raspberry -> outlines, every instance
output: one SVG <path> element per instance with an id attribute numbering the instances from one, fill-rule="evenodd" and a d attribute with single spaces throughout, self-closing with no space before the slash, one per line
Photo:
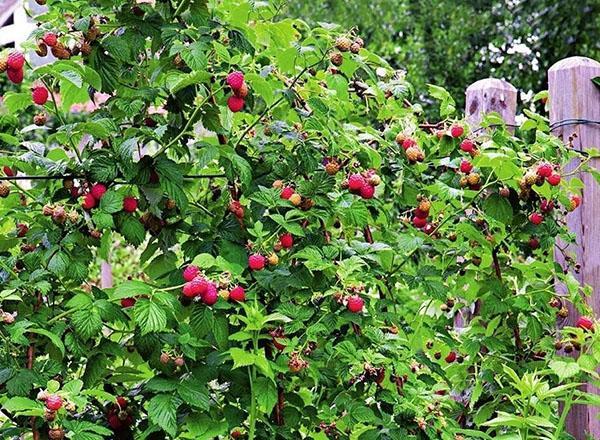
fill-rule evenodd
<path id="1" fill-rule="evenodd" d="M 252 270 L 261 270 L 264 268 L 266 260 L 265 257 L 257 253 L 256 253 L 249 256 L 248 261 L 249 268 Z"/>
<path id="2" fill-rule="evenodd" d="M 470 153 L 474 152 L 475 150 L 475 145 L 473 141 L 469 139 L 464 139 L 460 144 L 460 149 L 465 152 Z"/>
<path id="3" fill-rule="evenodd" d="M 560 174 L 556 173 L 554 173 L 547 177 L 546 179 L 548 183 L 552 186 L 556 186 L 560 183 L 561 179 L 561 178 Z"/>
<path id="4" fill-rule="evenodd" d="M 246 83 L 242 83 L 241 87 L 239 89 L 235 89 L 234 91 L 234 95 L 239 98 L 244 98 L 248 96 L 249 91 L 248 87 Z"/>
<path id="5" fill-rule="evenodd" d="M 228 98 L 227 103 L 227 104 L 229 108 L 232 112 L 238 112 L 242 110 L 244 106 L 245 102 L 243 98 L 238 97 L 234 95 L 233 95 Z"/>
<path id="6" fill-rule="evenodd" d="M 453 351 L 452 351 L 445 357 L 445 361 L 448 363 L 452 363 L 456 360 L 457 356 L 455 352 Z"/>
<path id="7" fill-rule="evenodd" d="M 98 202 L 102 198 L 105 193 L 106 193 L 107 189 L 105 185 L 101 183 L 97 183 L 92 186 L 90 193 Z"/>
<path id="8" fill-rule="evenodd" d="M 65 60 L 70 58 L 71 54 L 70 50 L 62 44 L 61 43 L 57 43 L 54 47 L 51 48 L 51 51 L 54 56 L 59 59 Z"/>
<path id="9" fill-rule="evenodd" d="M 463 173 L 467 174 L 471 172 L 473 168 L 473 166 L 470 161 L 466 160 L 462 160 L 460 165 L 460 169 Z"/>
<path id="10" fill-rule="evenodd" d="M 426 226 L 427 224 L 427 219 L 414 216 L 412 220 L 413 225 L 417 228 L 422 228 Z"/>
<path id="11" fill-rule="evenodd" d="M 529 219 L 532 224 L 537 225 L 541 224 L 543 222 L 544 218 L 542 214 L 540 213 L 535 212 L 531 214 L 530 213 Z"/>
<path id="12" fill-rule="evenodd" d="M 343 57 L 341 53 L 339 52 L 332 52 L 330 55 L 330 62 L 335 66 L 340 66 L 343 62 Z"/>
<path id="13" fill-rule="evenodd" d="M 540 210 L 544 213 L 551 213 L 554 208 L 554 202 L 551 200 L 543 199 L 540 204 Z"/>
<path id="14" fill-rule="evenodd" d="M 450 130 L 450 133 L 451 137 L 456 138 L 457 138 L 461 137 L 464 133 L 464 129 L 462 126 L 458 125 L 453 125 Z"/>
<path id="15" fill-rule="evenodd" d="M 23 223 L 19 223 L 18 225 L 17 223 L 17 237 L 21 238 L 25 236 L 27 233 L 29 229 L 27 225 Z"/>
<path id="16" fill-rule="evenodd" d="M 335 47 L 342 52 L 347 52 L 350 48 L 353 43 L 349 38 L 345 37 L 340 37 L 336 39 L 335 43 Z"/>
<path id="17" fill-rule="evenodd" d="M 407 158 L 410 163 L 415 163 L 418 161 L 423 160 L 424 156 L 421 150 L 417 147 L 409 147 L 409 148 L 405 150 Z"/>
<path id="18" fill-rule="evenodd" d="M 420 208 L 416 208 L 414 212 L 414 216 L 418 218 L 425 219 L 429 216 L 429 211 L 425 211 Z"/>
<path id="19" fill-rule="evenodd" d="M 269 265 L 273 266 L 277 265 L 279 261 L 279 257 L 274 253 L 273 253 L 271 254 L 270 254 L 267 260 Z"/>
<path id="20" fill-rule="evenodd" d="M 6 165 L 3 167 L 3 171 L 6 176 L 10 177 L 15 176 L 15 171 L 10 167 Z"/>
<path id="21" fill-rule="evenodd" d="M 302 201 L 302 197 L 299 194 L 295 193 L 290 196 L 289 200 L 292 204 L 292 205 L 296 206 L 300 205 Z"/>
<path id="22" fill-rule="evenodd" d="M 118 406 L 122 409 L 126 408 L 128 403 L 126 398 L 121 396 L 119 396 L 116 398 L 116 402 Z"/>
<path id="23" fill-rule="evenodd" d="M 39 105 L 43 105 L 47 102 L 49 94 L 47 89 L 45 87 L 41 86 L 37 86 L 32 89 L 32 98 L 35 104 Z"/>
<path id="24" fill-rule="evenodd" d="M 193 298 L 197 296 L 203 297 L 207 292 L 209 288 L 210 284 L 205 279 L 197 277 L 184 284 L 182 291 L 184 296 L 189 298 Z"/>
<path id="25" fill-rule="evenodd" d="M 229 211 L 235 215 L 238 219 L 243 219 L 245 213 L 244 208 L 239 201 L 235 200 L 232 200 L 229 205 Z"/>
<path id="26" fill-rule="evenodd" d="M 571 210 L 575 209 L 581 205 L 581 197 L 578 195 L 572 195 L 570 198 L 570 208 Z"/>
<path id="27" fill-rule="evenodd" d="M 538 239 L 535 237 L 531 237 L 528 242 L 531 249 L 535 250 L 535 249 L 539 248 L 540 243 Z"/>
<path id="28" fill-rule="evenodd" d="M 353 54 L 357 54 L 360 52 L 361 46 L 355 42 L 356 43 L 352 43 L 351 47 L 350 45 L 350 50 Z"/>
<path id="29" fill-rule="evenodd" d="M 236 286 L 236 287 L 232 289 L 229 293 L 229 298 L 231 301 L 238 302 L 244 302 L 245 300 L 245 289 L 240 286 Z"/>
<path id="30" fill-rule="evenodd" d="M 95 207 L 97 202 L 93 195 L 90 193 L 86 193 L 83 197 L 81 205 L 85 210 L 90 210 Z"/>
<path id="31" fill-rule="evenodd" d="M 57 35 L 53 32 L 47 32 L 42 38 L 45 44 L 51 47 L 55 46 L 58 40 Z"/>
<path id="32" fill-rule="evenodd" d="M 64 429 L 60 428 L 50 428 L 48 432 L 48 436 L 49 440 L 60 440 L 64 439 L 65 435 Z"/>
<path id="33" fill-rule="evenodd" d="M 364 177 L 360 174 L 353 174 L 349 176 L 348 181 L 348 187 L 350 191 L 355 192 L 359 192 L 366 183 Z"/>
<path id="34" fill-rule="evenodd" d="M 474 186 L 479 184 L 481 180 L 480 175 L 477 173 L 470 173 L 467 177 L 467 181 L 470 186 Z"/>
<path id="35" fill-rule="evenodd" d="M 7 76 L 10 81 L 15 84 L 19 84 L 23 81 L 24 75 L 23 69 L 14 69 L 8 68 L 7 72 Z"/>
<path id="36" fill-rule="evenodd" d="M 17 51 L 13 51 L 8 55 L 7 62 L 8 69 L 17 70 L 21 70 L 23 67 L 25 63 L 25 58 L 23 54 L 22 53 Z"/>
<path id="37" fill-rule="evenodd" d="M 136 302 L 136 298 L 130 297 L 126 298 L 122 298 L 120 302 L 123 309 L 124 308 L 128 308 L 134 306 Z"/>
<path id="38" fill-rule="evenodd" d="M 280 198 L 285 199 L 290 199 L 290 198 L 295 192 L 295 190 L 291 187 L 287 186 L 282 189 L 280 196 Z"/>
<path id="39" fill-rule="evenodd" d="M 244 83 L 244 75 L 243 73 L 239 71 L 234 71 L 236 72 L 232 72 L 227 75 L 226 82 L 228 86 L 235 90 L 240 89 Z"/>
<path id="40" fill-rule="evenodd" d="M 417 145 L 417 141 L 412 138 L 405 138 L 402 142 L 402 146 L 405 151 L 412 147 L 416 147 Z"/>
<path id="41" fill-rule="evenodd" d="M 46 407 L 50 410 L 56 411 L 60 409 L 62 407 L 63 403 L 63 399 L 59 396 L 55 394 L 53 394 L 48 396 L 45 403 Z"/>
<path id="42" fill-rule="evenodd" d="M 281 235 L 279 240 L 281 244 L 282 247 L 286 249 L 290 249 L 293 245 L 294 240 L 292 234 L 288 233 L 284 233 L 286 234 Z"/>
<path id="43" fill-rule="evenodd" d="M 353 313 L 360 313 L 362 310 L 364 305 L 364 301 L 360 296 L 356 295 L 353 295 L 348 298 L 347 303 L 347 310 Z"/>
<path id="44" fill-rule="evenodd" d="M 207 305 L 209 306 L 213 305 L 217 302 L 218 298 L 218 291 L 216 285 L 213 283 L 207 283 L 207 288 L 205 293 L 202 297 L 202 301 Z"/>
<path id="45" fill-rule="evenodd" d="M 374 197 L 375 189 L 375 187 L 369 184 L 365 184 L 360 190 L 360 196 L 365 199 L 370 199 Z"/>
<path id="46" fill-rule="evenodd" d="M 123 211 L 130 213 L 134 212 L 137 210 L 138 202 L 136 198 L 131 196 L 130 196 L 123 198 Z"/>
<path id="47" fill-rule="evenodd" d="M 325 170 L 328 175 L 334 175 L 338 172 L 340 167 L 338 163 L 334 161 L 329 161 L 325 166 Z"/>
<path id="48" fill-rule="evenodd" d="M 592 319 L 588 317 L 582 316 L 583 317 L 579 317 L 576 323 L 576 327 L 578 327 L 585 330 L 589 330 L 593 331 L 594 329 L 594 323 Z"/>
<path id="49" fill-rule="evenodd" d="M 547 163 L 543 163 L 538 166 L 536 171 L 538 175 L 544 177 L 544 178 L 548 177 L 552 174 L 553 170 L 551 164 Z"/>
<path id="50" fill-rule="evenodd" d="M 183 273 L 183 277 L 186 282 L 190 282 L 191 281 L 199 275 L 200 271 L 200 270 L 197 266 L 193 265 L 189 265 L 184 269 Z"/>

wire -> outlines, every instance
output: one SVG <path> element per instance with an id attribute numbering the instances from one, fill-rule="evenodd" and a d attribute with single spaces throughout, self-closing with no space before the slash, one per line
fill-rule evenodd
<path id="1" fill-rule="evenodd" d="M 597 121 L 580 118 L 570 118 L 550 124 L 550 131 L 566 126 L 571 125 L 600 125 L 600 121 Z"/>
<path id="2" fill-rule="evenodd" d="M 47 176 L 39 175 L 21 175 L 17 176 L 0 176 L 0 181 L 4 181 L 33 180 L 50 180 L 73 179 L 78 179 L 85 178 L 85 176 L 77 175 L 45 175 Z M 191 180 L 196 179 L 215 178 L 226 177 L 225 174 L 208 174 L 204 175 L 184 175 L 182 179 Z M 116 182 L 121 184 L 130 182 Z"/>

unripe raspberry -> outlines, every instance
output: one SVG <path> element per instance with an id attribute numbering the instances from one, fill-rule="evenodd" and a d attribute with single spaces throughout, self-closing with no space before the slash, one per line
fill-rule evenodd
<path id="1" fill-rule="evenodd" d="M 469 139 L 464 139 L 460 144 L 460 149 L 465 152 L 470 153 L 474 152 L 475 150 L 475 145 L 473 141 Z"/>
<path id="2" fill-rule="evenodd" d="M 415 163 L 420 160 L 424 157 L 422 151 L 417 147 L 408 147 L 410 148 L 406 149 L 406 154 L 407 158 L 410 163 Z"/>
<path id="3" fill-rule="evenodd" d="M 552 200 L 544 199 L 543 199 L 540 204 L 540 210 L 544 213 L 549 213 L 553 211 L 554 207 L 554 203 Z"/>
<path id="4" fill-rule="evenodd" d="M 174 361 L 175 366 L 180 367 L 182 367 L 184 364 L 185 366 L 185 361 L 183 357 L 179 356 L 175 358 Z"/>
<path id="5" fill-rule="evenodd" d="M 335 161 L 329 161 L 325 166 L 325 170 L 328 175 L 334 175 L 338 172 L 340 167 L 338 163 Z"/>
<path id="6" fill-rule="evenodd" d="M 71 53 L 69 49 L 59 42 L 57 42 L 55 46 L 51 48 L 51 51 L 53 55 L 57 58 L 62 60 L 66 60 L 70 58 L 71 57 Z"/>
<path id="7" fill-rule="evenodd" d="M 284 182 L 281 180 L 276 180 L 272 183 L 272 187 L 276 189 L 280 189 L 283 188 Z M 292 188 L 292 192 L 293 194 L 293 190 Z M 284 198 L 283 196 L 282 198 Z M 291 196 L 291 193 L 290 194 Z"/>
<path id="8" fill-rule="evenodd" d="M 25 59 L 24 55 L 20 52 L 16 51 L 12 51 L 8 56 L 7 61 L 7 65 L 8 69 L 17 70 L 22 70 L 23 67 L 25 63 Z"/>
<path id="9" fill-rule="evenodd" d="M 244 75 L 243 73 L 239 71 L 234 71 L 236 72 L 232 72 L 227 75 L 226 82 L 228 86 L 235 90 L 240 89 L 244 83 Z"/>
<path id="10" fill-rule="evenodd" d="M 171 358 L 169 354 L 164 352 L 160 354 L 160 362 L 164 365 L 168 364 L 170 362 Z"/>
<path id="11" fill-rule="evenodd" d="M 48 436 L 49 440 L 63 440 L 65 436 L 65 431 L 61 428 L 50 428 L 48 432 Z"/>
<path id="12" fill-rule="evenodd" d="M 471 172 L 473 168 L 473 166 L 470 161 L 466 160 L 462 160 L 460 166 L 460 171 L 466 174 L 467 174 Z"/>
<path id="13" fill-rule="evenodd" d="M 353 313 L 359 313 L 362 311 L 364 304 L 364 300 L 358 295 L 353 295 L 348 298 L 347 303 L 347 310 Z"/>
<path id="14" fill-rule="evenodd" d="M 137 210 L 138 202 L 136 198 L 131 196 L 130 196 L 123 198 L 123 211 L 130 213 L 134 212 Z"/>
<path id="15" fill-rule="evenodd" d="M 240 202 L 236 200 L 232 200 L 229 205 L 229 211 L 235 215 L 238 219 L 243 219 L 245 214 L 245 211 L 243 206 Z"/>
<path id="16" fill-rule="evenodd" d="M 234 94 L 236 97 L 243 98 L 247 97 L 249 93 L 249 90 L 247 85 L 244 81 L 239 89 L 235 89 L 234 92 Z"/>
<path id="17" fill-rule="evenodd" d="M 538 175 L 544 177 L 544 178 L 548 177 L 552 174 L 553 170 L 553 168 L 551 164 L 547 163 L 542 163 L 538 166 L 536 171 Z"/>
<path id="18" fill-rule="evenodd" d="M 238 112 L 242 110 L 244 106 L 245 102 L 243 98 L 238 97 L 234 95 L 233 95 L 228 98 L 227 103 L 227 104 L 229 108 L 232 112 Z"/>
<path id="19" fill-rule="evenodd" d="M 356 173 L 358 174 L 353 174 L 349 176 L 348 181 L 348 187 L 350 191 L 355 192 L 359 192 L 366 183 L 364 177 L 360 174 Z"/>
<path id="20" fill-rule="evenodd" d="M 57 35 L 53 32 L 46 32 L 42 39 L 47 46 L 54 47 L 57 43 L 58 39 Z"/>
<path id="21" fill-rule="evenodd" d="M 282 247 L 286 249 L 288 249 L 292 247 L 294 242 L 292 234 L 288 233 L 286 233 L 281 235 L 279 241 Z"/>
<path id="22" fill-rule="evenodd" d="M 510 189 L 506 187 L 504 187 L 499 190 L 499 194 L 501 197 L 508 198 L 510 195 Z"/>
<path id="23" fill-rule="evenodd" d="M 419 202 L 418 209 L 425 212 L 428 214 L 431 208 L 431 204 L 430 200 L 426 199 L 423 199 Z"/>
<path id="24" fill-rule="evenodd" d="M 467 181 L 470 186 L 474 186 L 479 184 L 481 180 L 480 175 L 477 173 L 470 173 L 467 177 Z"/>
<path id="25" fill-rule="evenodd" d="M 531 249 L 534 250 L 538 249 L 540 244 L 539 240 L 535 237 L 531 237 L 528 242 Z"/>
<path id="26" fill-rule="evenodd" d="M 552 186 L 556 186 L 560 183 L 561 179 L 561 178 L 560 174 L 556 173 L 554 173 L 547 177 L 546 179 L 548 183 Z"/>
<path id="27" fill-rule="evenodd" d="M 93 195 L 90 193 L 88 193 L 83 196 L 82 200 L 81 205 L 85 210 L 90 210 L 95 207 L 97 202 Z"/>
<path id="28" fill-rule="evenodd" d="M 350 52 L 354 54 L 358 54 L 360 51 L 361 47 L 360 45 L 356 43 L 352 43 L 352 44 L 350 47 Z"/>
<path id="29" fill-rule="evenodd" d="M 373 186 L 377 186 L 381 184 L 381 177 L 375 173 L 368 178 L 368 183 Z"/>
<path id="30" fill-rule="evenodd" d="M 338 37 L 335 42 L 335 46 L 339 51 L 343 52 L 347 52 L 350 48 L 352 44 L 352 42 L 349 38 L 345 37 Z"/>
<path id="31" fill-rule="evenodd" d="M 7 57 L 5 56 L 0 56 L 0 73 L 2 73 L 6 72 L 8 68 Z"/>
<path id="32" fill-rule="evenodd" d="M 248 259 L 248 264 L 250 269 L 258 271 L 263 269 L 265 265 L 265 257 L 259 254 L 255 253 L 255 254 L 250 255 Z"/>
<path id="33" fill-rule="evenodd" d="M 7 184 L 2 182 L 1 184 L 0 182 L 0 197 L 3 198 L 7 198 L 10 193 L 10 188 Z"/>
<path id="34" fill-rule="evenodd" d="M 240 286 L 236 286 L 236 287 L 232 289 L 229 293 L 229 300 L 236 302 L 244 302 L 246 298 L 245 296 L 245 292 L 244 288 Z"/>
<path id="35" fill-rule="evenodd" d="M 302 198 L 299 194 L 295 193 L 289 197 L 289 201 L 293 204 L 291 205 L 298 206 L 302 202 Z"/>
<path id="36" fill-rule="evenodd" d="M 45 402 L 49 396 L 50 394 L 45 390 L 40 390 L 36 396 L 37 400 L 43 401 Z"/>
<path id="37" fill-rule="evenodd" d="M 292 195 L 296 193 L 295 192 L 293 188 L 288 186 L 284 188 L 283 188 L 280 194 L 280 198 L 289 200 Z"/>
<path id="38" fill-rule="evenodd" d="M 375 187 L 369 184 L 365 184 L 360 190 L 360 196 L 365 199 L 370 199 L 374 197 L 375 189 Z"/>
<path id="39" fill-rule="evenodd" d="M 461 126 L 456 124 L 452 126 L 450 130 L 450 134 L 453 138 L 457 138 L 461 137 L 464 133 L 464 128 Z"/>
<path id="40" fill-rule="evenodd" d="M 268 260 L 268 264 L 272 266 L 273 266 L 277 265 L 279 261 L 279 257 L 274 253 L 273 253 L 269 255 Z"/>
<path id="41" fill-rule="evenodd" d="M 334 66 L 338 66 L 342 65 L 343 61 L 343 57 L 341 53 L 339 52 L 332 52 L 329 57 L 330 61 Z"/>
<path id="42" fill-rule="evenodd" d="M 572 195 L 570 198 L 570 207 L 569 205 L 570 210 L 574 210 L 575 209 L 581 205 L 581 197 L 578 195 Z"/>
<path id="43" fill-rule="evenodd" d="M 92 186 L 90 193 L 97 201 L 100 201 L 104 194 L 106 193 L 107 189 L 105 185 L 101 183 L 97 183 Z"/>
<path id="44" fill-rule="evenodd" d="M 41 126 L 45 125 L 47 121 L 47 117 L 45 113 L 39 113 L 33 116 L 33 123 L 37 126 Z"/>
<path id="45" fill-rule="evenodd" d="M 412 147 L 416 147 L 417 145 L 417 143 L 415 139 L 408 137 L 410 138 L 405 138 L 402 142 L 402 146 L 405 151 Z"/>
<path id="46" fill-rule="evenodd" d="M 43 105 L 47 102 L 49 94 L 47 89 L 45 87 L 41 86 L 37 86 L 32 89 L 32 98 L 35 104 L 39 105 Z"/>

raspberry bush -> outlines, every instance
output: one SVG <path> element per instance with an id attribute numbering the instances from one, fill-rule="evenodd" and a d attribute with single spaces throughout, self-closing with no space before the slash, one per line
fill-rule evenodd
<path id="1" fill-rule="evenodd" d="M 565 228 L 565 214 L 581 205 L 582 182 L 563 168 L 571 160 L 581 161 L 577 171 L 586 171 L 593 151 L 582 157 L 548 134 L 547 118 L 532 113 L 513 135 L 493 113 L 484 120 L 487 130 L 472 132 L 456 111 L 453 99 L 440 87 L 430 86 L 444 120 L 428 123 L 401 72 L 395 72 L 355 34 L 330 25 L 313 29 L 300 20 L 281 19 L 279 5 L 245 0 L 138 3 L 116 1 L 51 0 L 25 49 L 55 55 L 56 61 L 33 69 L 18 52 L 5 53 L 0 63 L 15 86 L 5 94 L 1 123 L 4 174 L 48 176 L 30 183 L 7 179 L 0 185 L 1 273 L 0 428 L 3 438 L 140 439 L 282 438 L 417 439 L 566 439 L 565 416 L 573 404 L 598 402 L 577 385 L 597 378 L 598 340 L 584 297 L 591 289 L 580 286 L 572 274 L 579 267 L 566 246 L 575 239 Z M 118 255 L 115 288 L 99 288 L 97 263 Z M 568 268 L 555 266 L 553 252 L 565 252 Z M 564 286 L 559 297 L 554 282 Z"/>

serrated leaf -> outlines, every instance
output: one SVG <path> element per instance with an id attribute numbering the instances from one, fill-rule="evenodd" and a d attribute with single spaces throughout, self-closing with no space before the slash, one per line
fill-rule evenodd
<path id="1" fill-rule="evenodd" d="M 167 317 L 165 310 L 158 304 L 153 302 L 146 298 L 142 298 L 137 301 L 133 309 L 135 320 L 141 331 L 142 335 L 153 332 L 161 331 L 166 329 Z"/>
<path id="2" fill-rule="evenodd" d="M 177 414 L 177 409 L 181 403 L 180 399 L 170 394 L 160 394 L 153 397 L 148 404 L 148 416 L 150 420 L 172 436 L 175 437 L 177 430 L 177 422 L 176 418 Z"/>

